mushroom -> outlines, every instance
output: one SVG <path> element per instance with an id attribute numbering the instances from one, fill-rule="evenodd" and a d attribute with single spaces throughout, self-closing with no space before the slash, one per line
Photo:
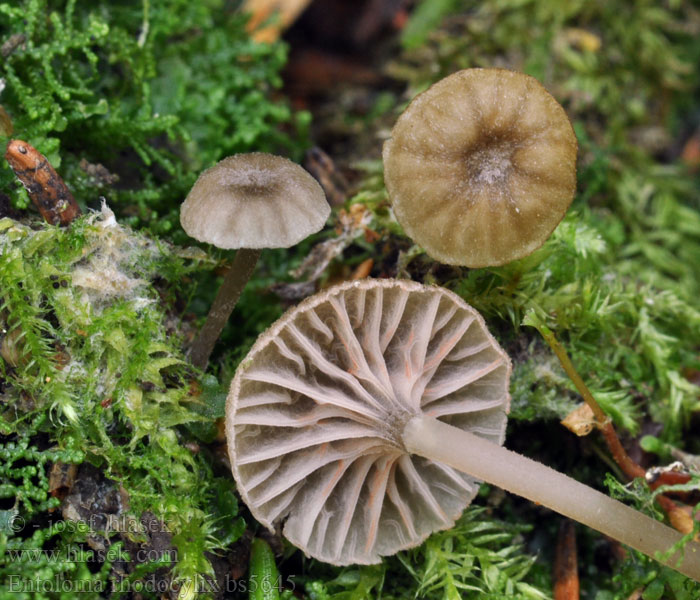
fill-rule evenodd
<path id="1" fill-rule="evenodd" d="M 501 265 L 529 254 L 541 246 L 564 216 L 575 194 L 577 141 L 565 111 L 537 80 L 527 75 L 502 69 L 468 69 L 457 72 L 438 82 L 413 100 L 399 118 L 383 148 L 385 182 L 395 215 L 405 232 L 437 260 L 449 264 L 476 267 Z"/>
<path id="2" fill-rule="evenodd" d="M 263 248 L 288 248 L 323 228 L 331 211 L 321 186 L 300 166 L 283 157 L 262 153 L 236 154 L 224 159 L 200 175 L 182 205 L 180 214 L 181 224 L 186 233 L 201 242 L 205 242 L 224 249 L 238 249 L 231 267 L 226 274 L 201 331 L 192 346 L 190 354 L 191 363 L 204 370 L 216 342 L 254 269 Z"/>
<path id="3" fill-rule="evenodd" d="M 226 431 L 232 469 L 240 493 L 257 520 L 269 528 L 283 520 L 286 538 L 313 557 L 337 565 L 378 563 L 381 557 L 417 545 L 435 530 L 450 528 L 477 493 L 478 481 L 486 481 L 562 513 L 700 580 L 700 544 L 688 543 L 680 566 L 678 552 L 672 558 L 654 556 L 678 543 L 682 535 L 667 526 L 537 462 L 503 448 L 509 397 L 510 360 L 488 331 L 481 315 L 448 290 L 405 281 L 369 279 L 345 283 L 317 294 L 292 309 L 260 336 L 234 377 L 226 404 Z"/>

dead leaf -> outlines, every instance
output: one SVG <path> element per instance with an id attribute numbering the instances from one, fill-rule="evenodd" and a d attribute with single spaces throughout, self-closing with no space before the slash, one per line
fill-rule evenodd
<path id="1" fill-rule="evenodd" d="M 594 415 L 592 410 L 588 404 L 582 403 L 561 421 L 562 426 L 563 425 L 577 436 L 582 437 L 588 435 L 593 429 L 596 423 Z"/>
<path id="2" fill-rule="evenodd" d="M 251 34 L 254 40 L 258 42 L 271 43 L 277 40 L 282 32 L 290 26 L 303 11 L 311 0 L 246 0 L 242 7 L 242 11 L 252 14 L 246 28 Z M 271 23 L 265 23 L 270 19 Z"/>
<path id="3" fill-rule="evenodd" d="M 368 258 L 357 266 L 353 273 L 351 277 L 352 280 L 358 280 L 363 279 L 369 276 L 375 261 L 371 258 Z"/>
<path id="4" fill-rule="evenodd" d="M 314 177 L 321 185 L 331 206 L 342 206 L 348 196 L 349 185 L 347 180 L 340 170 L 336 166 L 331 157 L 320 148 L 316 146 L 307 151 L 304 161 L 304 166 Z"/>

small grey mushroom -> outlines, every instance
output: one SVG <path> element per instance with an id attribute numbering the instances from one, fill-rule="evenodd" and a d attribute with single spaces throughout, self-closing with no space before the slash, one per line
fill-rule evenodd
<path id="1" fill-rule="evenodd" d="M 226 404 L 226 430 L 229 454 L 238 489 L 256 519 L 268 527 L 283 521 L 283 535 L 309 555 L 337 565 L 378 563 L 381 557 L 420 544 L 432 531 L 449 528 L 477 493 L 479 481 L 486 481 L 573 518 L 655 558 L 681 540 L 681 534 L 633 509 L 546 466 L 503 448 L 509 400 L 510 359 L 489 333 L 479 313 L 450 291 L 406 281 L 370 279 L 343 284 L 316 294 L 288 312 L 257 340 L 235 375 Z M 689 542 L 681 562 L 678 553 L 656 559 L 700 581 L 700 544 Z"/>
<path id="2" fill-rule="evenodd" d="M 199 241 L 209 243 L 223 249 L 238 249 L 232 265 L 228 271 L 213 303 L 203 327 L 191 348 L 190 360 L 196 367 L 205 368 L 215 344 L 255 267 L 262 249 L 291 247 L 322 228 L 331 212 L 321 187 L 312 176 L 301 167 L 286 158 L 264 153 L 236 154 L 224 159 L 200 175 L 181 207 L 181 224 L 186 233 Z"/>

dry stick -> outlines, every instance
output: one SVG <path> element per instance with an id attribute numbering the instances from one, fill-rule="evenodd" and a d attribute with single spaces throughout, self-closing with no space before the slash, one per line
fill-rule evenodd
<path id="1" fill-rule="evenodd" d="M 557 538 L 556 553 L 554 563 L 554 600 L 580 600 L 580 588 L 578 572 L 575 527 L 573 522 L 569 520 L 563 520 L 560 524 Z"/>
<path id="2" fill-rule="evenodd" d="M 638 477 L 645 478 L 646 473 L 644 469 L 630 458 L 622 446 L 610 420 L 602 410 L 576 370 L 563 347 L 558 341 L 552 332 L 544 325 L 538 322 L 535 326 L 558 357 L 562 366 L 574 383 L 579 392 L 592 410 L 596 418 L 597 423 L 615 460 L 629 478 L 633 479 Z M 656 500 L 668 517 L 670 522 L 675 528 L 683 533 L 688 533 L 693 530 L 692 518 L 686 519 L 684 514 L 672 500 L 662 495 L 657 495 Z M 648 486 L 652 489 L 659 486 L 652 485 Z"/>
<path id="3" fill-rule="evenodd" d="M 80 209 L 70 191 L 61 178 L 45 157 L 29 144 L 20 140 L 10 140 L 6 149 L 5 157 L 17 177 L 22 183 L 31 199 L 45 220 L 51 224 L 68 225 L 74 218 L 80 214 Z"/>
<path id="4" fill-rule="evenodd" d="M 227 272 L 206 319 L 205 324 L 193 344 L 190 353 L 190 360 L 193 365 L 203 370 L 206 368 L 210 355 L 240 296 L 242 291 L 252 274 L 262 251 L 258 249 L 250 249 L 240 248 L 236 253 L 233 263 Z"/>

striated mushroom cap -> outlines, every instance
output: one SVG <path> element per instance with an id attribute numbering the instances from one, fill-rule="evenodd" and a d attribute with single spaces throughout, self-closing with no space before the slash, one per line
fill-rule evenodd
<path id="1" fill-rule="evenodd" d="M 297 164 L 283 157 L 264 153 L 236 154 L 224 159 L 200 175 L 181 207 L 181 224 L 186 233 L 199 241 L 209 243 L 223 249 L 242 248 L 254 249 L 265 248 L 286 248 L 294 245 L 322 228 L 331 212 L 322 189 L 313 177 Z"/>
<path id="2" fill-rule="evenodd" d="M 405 423 L 421 413 L 502 444 L 509 405 L 510 360 L 487 330 L 482 317 L 453 292 L 401 280 L 366 280 L 339 285 L 307 299 L 276 322 L 258 340 L 237 371 L 226 404 L 226 430 L 231 463 L 239 491 L 256 519 L 271 529 L 276 522 L 284 522 L 283 534 L 294 544 L 317 559 L 338 565 L 378 563 L 381 556 L 418 545 L 432 532 L 451 527 L 477 492 L 478 482 L 453 468 L 408 453 L 400 439 Z"/>
<path id="3" fill-rule="evenodd" d="M 385 182 L 395 215 L 407 234 L 425 249 L 430 256 L 444 263 L 474 267 L 501 265 L 529 254 L 542 245 L 566 213 L 575 193 L 577 141 L 565 111 L 537 80 L 525 74 L 501 69 L 467 69 L 450 75 L 416 97 L 399 118 L 383 148 Z"/>

